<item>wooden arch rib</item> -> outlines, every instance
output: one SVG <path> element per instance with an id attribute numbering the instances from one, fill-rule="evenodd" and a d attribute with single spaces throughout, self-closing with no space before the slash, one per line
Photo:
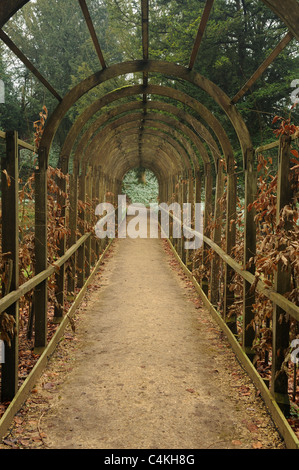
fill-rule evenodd
<path id="1" fill-rule="evenodd" d="M 186 136 L 189 139 L 199 152 L 204 162 L 206 163 L 210 162 L 208 152 L 196 133 L 184 124 L 168 116 L 162 115 L 152 112 L 148 113 L 144 116 L 135 113 L 127 117 L 129 118 L 122 118 L 122 122 L 129 122 L 133 119 L 139 123 L 140 119 L 144 119 L 145 126 L 151 125 L 153 127 L 158 126 L 161 130 L 161 122 L 164 127 L 166 123 L 170 127 L 164 131 L 174 135 L 183 143 L 185 148 L 189 149 L 188 152 L 191 157 L 194 168 L 199 168 L 199 161 L 197 155 L 195 155 L 190 143 L 186 140 Z M 88 129 L 87 133 L 83 135 L 77 147 L 74 158 L 79 159 L 85 158 L 84 155 L 86 154 L 88 159 L 93 152 L 91 144 L 92 142 L 94 149 L 103 145 L 103 141 L 102 132 L 103 130 L 94 135 L 94 132 L 88 132 L 93 129 Z M 129 103 L 121 109 L 119 110 L 122 111 L 129 109 L 133 111 L 142 109 L 142 103 L 138 102 Z M 220 155 L 212 141 L 211 147 L 210 149 L 215 161 Z M 151 103 L 151 109 L 159 108 L 160 103 Z M 110 135 L 111 139 L 115 138 L 120 130 L 115 131 Z M 97 121 L 95 121 L 92 126 L 97 131 Z M 105 122 L 105 114 L 99 122 Z M 89 139 L 92 133 L 92 140 L 88 145 Z M 166 106 L 162 106 L 163 109 L 171 110 Z M 180 134 L 176 131 L 179 130 Z M 108 148 L 110 144 L 108 143 Z"/>
<path id="2" fill-rule="evenodd" d="M 119 176 L 119 180 L 122 180 L 124 175 L 131 169 L 135 168 L 138 164 L 136 165 L 137 158 L 135 150 L 128 150 L 127 155 L 127 161 L 122 160 L 117 158 L 117 151 L 113 157 L 114 163 L 116 170 L 116 172 Z M 149 146 L 145 148 L 144 156 L 145 162 L 145 167 L 152 171 L 158 179 L 160 185 L 165 179 L 165 162 L 161 157 L 161 161 L 157 164 L 153 166 L 152 159 L 152 150 Z M 174 177 L 179 173 L 173 173 Z M 163 155 L 163 152 L 160 153 Z"/>
<path id="3" fill-rule="evenodd" d="M 154 133 L 148 133 L 147 139 L 144 143 L 143 156 L 144 167 L 145 167 L 153 171 L 156 175 L 159 174 L 159 182 L 165 180 L 165 175 L 175 175 L 185 170 L 181 161 L 177 162 L 172 156 L 171 153 L 177 151 L 167 143 L 164 145 L 161 144 L 161 136 Z M 120 141 L 116 146 L 110 149 L 108 162 L 106 165 L 101 159 L 101 154 L 99 153 L 99 159 L 95 154 L 93 161 L 85 162 L 84 168 L 90 167 L 95 169 L 100 168 L 103 173 L 107 176 L 111 175 L 111 169 L 114 168 L 113 176 L 117 179 L 121 180 L 124 174 L 131 169 L 139 166 L 139 156 L 136 150 L 136 145 L 130 146 L 130 144 L 126 145 Z M 138 132 L 135 128 L 132 135 L 138 138 Z M 153 159 L 153 152 L 157 156 Z"/>
<path id="4" fill-rule="evenodd" d="M 192 164 L 195 170 L 199 168 L 199 161 L 194 149 L 191 144 L 191 142 L 195 145 L 205 163 L 209 163 L 210 161 L 208 153 L 202 142 L 200 140 L 188 127 L 181 123 L 174 120 L 167 116 L 156 116 L 158 113 L 147 113 L 146 117 L 144 117 L 144 128 L 157 128 L 165 132 L 164 139 L 167 139 L 167 134 L 174 136 L 177 140 L 187 151 L 190 156 Z M 89 157 L 99 147 L 104 145 L 102 142 L 103 139 L 100 131 L 85 149 L 85 154 Z M 131 117 L 129 122 L 133 121 L 133 127 L 138 126 L 142 115 L 135 113 L 129 116 Z M 109 135 L 110 140 L 105 144 L 108 148 L 114 138 L 120 137 L 121 129 L 117 128 L 113 133 Z M 76 158 L 84 158 L 81 148 L 80 143 L 75 154 Z M 123 122 L 128 122 L 128 119 L 123 119 Z M 126 127 L 132 127 L 131 123 Z M 134 121 L 138 122 L 134 125 Z M 213 147 L 211 151 L 215 151 Z M 84 148 L 84 142 L 82 146 Z M 103 147 L 103 148 L 105 152 L 105 147 Z"/>
<path id="5" fill-rule="evenodd" d="M 77 100 L 94 87 L 106 81 L 123 74 L 143 72 L 167 74 L 187 81 L 197 86 L 202 89 L 212 97 L 216 103 L 220 106 L 231 122 L 237 134 L 243 154 L 245 160 L 248 152 L 252 152 L 252 144 L 248 129 L 242 117 L 236 108 L 232 105 L 229 97 L 216 85 L 198 73 L 176 64 L 160 61 L 149 61 L 145 63 L 142 61 L 133 61 L 114 65 L 98 72 L 92 75 L 74 87 L 63 99 L 58 105 L 50 117 L 47 123 L 41 140 L 40 147 L 41 151 L 39 154 L 40 164 L 44 159 L 48 159 L 49 150 L 53 139 L 58 128 L 63 118 L 67 112 Z"/>
<path id="6" fill-rule="evenodd" d="M 100 127 L 109 123 L 108 115 L 113 118 L 118 117 L 123 114 L 129 111 L 143 110 L 143 102 L 137 101 L 123 104 L 113 109 L 102 115 L 95 121 L 91 125 L 87 130 L 82 136 L 76 148 L 74 156 L 75 159 L 84 158 L 84 153 L 89 153 L 87 147 L 91 140 L 95 138 L 100 132 Z"/>
<path id="7" fill-rule="evenodd" d="M 85 154 L 90 158 L 97 152 L 101 144 L 102 147 L 102 151 L 105 157 L 109 154 L 109 150 L 113 145 L 112 141 L 116 138 L 122 129 L 124 133 L 129 131 L 127 130 L 133 127 L 138 131 L 142 114 L 138 113 L 139 114 L 133 114 L 129 116 L 124 116 L 106 126 L 102 133 L 99 134 L 99 138 L 94 138 Z M 165 133 L 166 130 L 170 131 L 170 128 L 165 126 L 164 133 L 161 132 L 162 124 L 161 122 L 160 132 L 158 129 L 152 131 L 152 135 L 158 135 L 163 136 L 162 142 L 165 147 L 167 145 L 175 150 L 176 160 L 176 165 L 182 160 L 184 167 L 191 168 L 191 165 L 189 157 L 183 145 L 169 135 L 167 137 Z"/>
<path id="8" fill-rule="evenodd" d="M 136 166 L 145 166 L 145 162 L 143 156 L 144 149 L 148 146 L 152 151 L 152 161 L 154 166 L 159 159 L 160 159 L 158 150 L 162 150 L 166 156 L 167 160 L 164 177 L 168 176 L 170 172 L 176 172 L 180 169 L 192 169 L 187 154 L 183 148 L 179 146 L 175 140 L 165 140 L 165 134 L 162 129 L 158 130 L 145 127 L 142 140 L 142 159 L 140 162 L 139 146 L 139 131 L 138 127 L 132 123 L 131 126 L 127 124 L 121 126 L 120 133 L 115 142 L 114 138 L 112 143 L 108 142 L 102 149 L 95 150 L 91 157 L 90 162 L 94 162 L 99 160 L 101 165 L 109 170 L 114 167 L 113 162 L 110 163 L 111 155 L 114 149 L 118 149 L 126 153 L 128 149 L 136 150 L 135 151 L 138 158 Z M 121 152 L 118 158 L 122 158 Z"/>
<path id="9" fill-rule="evenodd" d="M 69 157 L 75 144 L 76 139 L 84 126 L 96 113 L 108 104 L 112 103 L 122 98 L 142 94 L 145 89 L 146 94 L 151 94 L 176 99 L 197 113 L 205 122 L 208 127 L 212 129 L 218 141 L 226 162 L 233 161 L 233 151 L 230 142 L 224 129 L 216 117 L 203 105 L 185 93 L 171 88 L 155 85 L 147 86 L 144 90 L 144 87 L 135 85 L 116 90 L 99 99 L 86 108 L 77 119 L 70 130 L 66 138 L 60 155 Z M 173 105 L 167 104 L 167 111 L 188 122 L 201 137 L 208 142 L 212 142 L 212 138 L 210 133 L 202 123 L 196 118 L 190 114 L 177 108 Z M 90 126 L 86 133 L 91 137 L 97 126 Z M 114 116 L 115 110 L 113 109 L 106 112 L 107 120 Z M 166 107 L 165 102 L 160 103 L 161 109 Z M 151 101 L 147 101 L 147 107 L 152 107 Z M 101 125 L 99 120 L 97 125 Z"/>
<path id="10" fill-rule="evenodd" d="M 149 101 L 147 104 L 147 109 L 152 111 L 151 113 L 147 112 L 144 119 L 148 119 L 149 115 L 153 119 L 165 121 L 173 128 L 178 128 L 185 135 L 189 138 L 198 150 L 204 162 L 209 162 L 209 157 L 206 149 L 198 136 L 199 134 L 203 140 L 205 140 L 208 146 L 216 164 L 216 161 L 221 155 L 217 144 L 207 129 L 198 121 L 184 111 L 178 109 L 174 106 L 166 103 Z M 104 114 L 94 121 L 80 139 L 76 149 L 75 155 L 83 155 L 85 147 L 86 147 L 89 140 L 93 138 L 98 130 L 104 123 L 108 123 L 109 120 L 107 114 L 111 118 L 130 111 L 142 110 L 144 109 L 143 102 L 137 101 L 123 104 Z M 164 111 L 175 116 L 175 119 L 158 112 L 153 111 Z M 178 118 L 192 126 L 190 129 L 186 124 L 179 121 Z M 194 167 L 198 166 L 198 162 L 194 161 Z"/>
<path id="11" fill-rule="evenodd" d="M 171 175 L 184 172 L 185 168 L 182 161 L 175 161 L 179 159 L 172 154 L 176 154 L 176 149 L 169 144 L 161 144 L 161 135 L 156 134 L 153 132 L 146 132 L 146 133 L 143 151 L 143 167 L 154 170 L 158 170 L 162 180 L 164 180 Z M 139 156 L 136 147 L 132 141 L 132 136 L 135 136 L 138 140 L 138 130 L 135 129 L 130 131 L 131 142 L 121 144 L 110 150 L 107 164 L 100 159 L 97 162 L 96 155 L 94 158 L 91 166 L 95 167 L 100 166 L 107 175 L 111 173 L 111 169 L 114 169 L 113 175 L 118 179 L 122 179 L 122 174 L 127 172 L 132 168 L 139 167 Z M 121 168 L 120 173 L 118 168 Z"/>
<path id="12" fill-rule="evenodd" d="M 142 151 L 142 160 L 140 160 L 139 143 L 139 128 L 133 124 L 120 125 L 120 132 L 116 139 L 112 138 L 112 142 L 108 141 L 106 145 L 101 149 L 96 147 L 89 161 L 93 164 L 98 161 L 108 174 L 114 166 L 111 156 L 114 150 L 118 151 L 118 159 L 125 159 L 128 149 L 134 151 L 136 155 L 136 166 L 146 166 L 143 156 L 144 150 L 148 146 L 152 151 L 152 164 L 155 166 L 162 158 L 165 163 L 165 167 L 164 178 L 167 174 L 182 170 L 185 168 L 191 168 L 187 154 L 177 143 L 174 139 L 169 139 L 165 140 L 164 132 L 153 129 L 145 129 L 143 134 Z M 113 172 L 117 178 L 116 170 Z"/>

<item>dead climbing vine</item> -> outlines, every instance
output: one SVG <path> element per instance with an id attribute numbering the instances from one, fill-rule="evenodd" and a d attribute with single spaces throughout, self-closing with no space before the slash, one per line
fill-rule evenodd
<path id="1" fill-rule="evenodd" d="M 48 212 L 47 239 L 48 263 L 51 264 L 58 260 L 61 242 L 64 238 L 68 244 L 70 232 L 65 221 L 64 210 L 68 215 L 69 207 L 69 177 L 63 173 L 60 169 L 49 166 L 47 172 L 47 208 Z M 34 170 L 26 181 L 19 180 L 19 253 L 19 284 L 21 285 L 35 275 L 35 244 L 34 213 L 35 175 Z M 28 369 L 33 367 L 32 356 L 34 333 L 34 317 L 33 290 L 20 298 L 19 307 L 19 338 L 22 343 L 19 347 L 27 352 L 28 358 L 22 361 L 22 353 L 21 351 L 20 370 L 24 369 L 24 374 L 27 375 Z M 11 262 L 8 253 L 2 253 L 0 249 L 0 275 L 2 297 L 10 291 Z M 0 338 L 9 345 L 16 332 L 14 317 L 6 312 L 1 312 L 0 317 Z M 87 215 L 86 220 L 83 224 L 79 222 L 79 229 L 81 233 L 92 230 L 94 219 L 94 204 L 89 200 L 84 203 L 78 200 L 79 209 L 85 211 Z M 34 142 L 36 150 L 38 149 L 48 114 L 47 108 L 44 106 L 38 121 L 34 122 Z M 55 274 L 48 279 L 48 303 L 49 323 L 56 301 Z M 64 179 L 66 190 L 61 189 L 62 185 L 58 183 Z M 55 326 L 49 328 L 49 336 L 54 332 Z M 6 175 L 7 184 L 10 185 L 10 177 Z M 0 232 L 0 245 L 2 246 Z M 59 201 L 63 201 L 62 207 Z"/>

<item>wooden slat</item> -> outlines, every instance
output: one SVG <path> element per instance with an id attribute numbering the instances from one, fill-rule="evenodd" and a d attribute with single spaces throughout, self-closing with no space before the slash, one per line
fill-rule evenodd
<path id="1" fill-rule="evenodd" d="M 244 156 L 245 164 L 245 185 L 244 216 L 244 243 L 243 266 L 247 266 L 248 271 L 254 275 L 255 271 L 255 266 L 253 260 L 256 254 L 256 234 L 255 211 L 253 206 L 250 212 L 247 207 L 255 201 L 257 192 L 257 174 L 254 163 L 254 152 L 249 148 Z M 252 347 L 255 336 L 255 330 L 253 324 L 254 315 L 253 308 L 255 301 L 255 292 L 250 290 L 251 284 L 244 278 L 243 287 L 243 337 L 242 344 L 245 351 L 252 360 L 256 354 Z"/>
<path id="2" fill-rule="evenodd" d="M 143 56 L 143 60 L 147 61 L 149 56 L 149 30 L 148 26 L 149 22 L 149 13 L 148 0 L 142 0 L 141 2 L 142 16 L 142 40 Z M 147 72 L 143 72 L 143 86 L 147 88 L 148 82 L 148 74 Z M 143 102 L 146 103 L 147 99 L 147 95 L 143 93 Z"/>
<path id="3" fill-rule="evenodd" d="M 62 98 L 56 91 L 42 75 L 36 68 L 14 43 L 3 30 L 0 30 L 0 37 L 3 41 L 12 51 L 24 64 L 38 79 L 52 94 L 58 101 L 62 101 Z"/>
<path id="4" fill-rule="evenodd" d="M 193 47 L 191 54 L 188 68 L 192 71 L 198 52 L 204 33 L 208 20 L 214 1 L 215 0 L 207 0 L 205 6 L 200 23 L 195 41 Z"/>
<path id="5" fill-rule="evenodd" d="M 2 179 L 2 196 L 1 200 L 2 204 L 2 253 L 9 253 L 7 259 L 10 269 L 10 273 L 6 279 L 10 278 L 9 285 L 2 284 L 2 289 L 6 288 L 8 292 L 17 289 L 19 284 L 19 236 L 18 201 L 18 134 L 15 130 L 11 132 L 6 132 L 6 154 L 2 155 L 1 161 Z M 16 332 L 10 346 L 5 342 L 5 361 L 2 367 L 1 400 L 3 402 L 11 400 L 14 396 L 18 387 L 18 346 L 19 316 L 19 304 L 16 302 L 8 308 L 6 313 L 14 317 Z"/>
<path id="6" fill-rule="evenodd" d="M 148 30 L 148 24 L 149 20 L 148 11 L 148 0 L 142 0 L 141 4 L 142 10 L 142 40 L 143 54 L 143 58 L 144 60 L 148 60 L 149 39 Z"/>
<path id="7" fill-rule="evenodd" d="M 85 0 L 79 0 L 79 3 L 86 21 L 92 40 L 99 59 L 103 69 L 107 68 L 102 52 L 92 21 Z"/>
<path id="8" fill-rule="evenodd" d="M 47 224 L 47 169 L 44 149 L 43 148 L 39 150 L 39 164 L 35 171 L 35 258 L 35 273 L 37 274 L 47 269 L 48 263 L 47 259 L 48 255 Z M 35 350 L 37 354 L 40 348 L 44 348 L 47 343 L 47 318 L 48 302 L 47 279 L 44 279 L 37 287 L 34 292 L 34 297 L 33 302 L 36 307 L 35 312 Z"/>
<path id="9" fill-rule="evenodd" d="M 274 60 L 287 45 L 294 37 L 292 33 L 288 32 L 285 36 L 261 65 L 260 66 L 251 77 L 234 97 L 231 101 L 235 105 L 244 95 L 247 91 L 258 79 Z"/>
<path id="10" fill-rule="evenodd" d="M 21 148 L 29 150 L 33 152 L 35 152 L 35 147 L 28 143 L 19 139 L 18 140 L 18 144 Z"/>

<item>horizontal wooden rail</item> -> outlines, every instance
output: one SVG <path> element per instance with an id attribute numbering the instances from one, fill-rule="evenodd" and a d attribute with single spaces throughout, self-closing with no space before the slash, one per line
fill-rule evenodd
<path id="1" fill-rule="evenodd" d="M 45 270 L 39 273 L 24 283 L 16 290 L 12 291 L 0 300 L 0 314 L 4 311 L 11 305 L 18 300 L 24 295 L 34 288 L 42 282 L 49 277 L 67 261 L 89 237 L 92 234 L 89 232 L 84 235 L 73 245 L 68 249 L 64 255 L 51 265 Z"/>
<path id="2" fill-rule="evenodd" d="M 29 151 L 35 152 L 35 147 L 28 143 L 20 139 L 18 139 L 18 145 L 24 149 L 31 150 Z M 5 139 L 6 137 L 6 133 L 0 130 L 0 138 Z"/>
<path id="3" fill-rule="evenodd" d="M 221 258 L 227 264 L 244 279 L 248 282 L 252 284 L 255 282 L 255 276 L 251 273 L 243 268 L 241 264 L 236 261 L 214 242 L 209 238 L 198 232 L 183 224 L 181 220 L 176 217 L 171 213 L 162 207 L 159 208 L 166 212 L 167 212 L 172 219 L 181 224 L 184 228 L 192 233 L 201 239 L 211 247 Z M 299 321 L 299 307 L 294 304 L 287 299 L 282 295 L 267 287 L 265 285 L 260 279 L 256 285 L 256 290 L 266 296 L 270 300 L 280 307 L 298 321 Z"/>
<path id="4" fill-rule="evenodd" d="M 279 139 L 269 144 L 263 145 L 265 146 L 261 146 L 257 148 L 256 147 L 255 154 L 260 153 L 266 150 L 271 150 L 269 149 L 277 148 L 279 145 Z M 294 134 L 290 136 L 292 141 L 298 139 L 299 141 L 299 136 L 296 134 Z"/>
<path id="5" fill-rule="evenodd" d="M 68 261 L 68 260 L 88 238 L 91 236 L 92 232 L 88 232 L 82 236 L 79 240 L 68 249 L 62 257 L 61 257 L 46 269 L 42 271 L 24 283 L 16 290 L 12 291 L 0 300 L 0 314 L 4 311 L 11 305 L 18 300 L 24 295 L 34 288 L 57 271 L 64 264 Z M 101 220 L 103 221 L 112 214 L 107 213 Z"/>

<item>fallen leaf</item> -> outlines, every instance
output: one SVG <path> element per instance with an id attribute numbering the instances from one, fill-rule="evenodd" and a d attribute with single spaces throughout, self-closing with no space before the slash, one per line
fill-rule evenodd
<path id="1" fill-rule="evenodd" d="M 254 442 L 252 445 L 252 448 L 257 449 L 261 449 L 263 446 L 261 442 L 257 441 L 258 442 Z"/>
<path id="2" fill-rule="evenodd" d="M 51 390 L 51 389 L 55 388 L 55 383 L 51 382 L 48 382 L 44 384 L 43 387 L 43 388 L 47 390 Z"/>
<path id="3" fill-rule="evenodd" d="M 258 427 L 253 423 L 247 423 L 247 429 L 251 432 L 256 432 L 258 431 Z"/>
<path id="4" fill-rule="evenodd" d="M 238 440 L 232 440 L 232 444 L 237 446 L 242 445 L 242 442 Z"/>

